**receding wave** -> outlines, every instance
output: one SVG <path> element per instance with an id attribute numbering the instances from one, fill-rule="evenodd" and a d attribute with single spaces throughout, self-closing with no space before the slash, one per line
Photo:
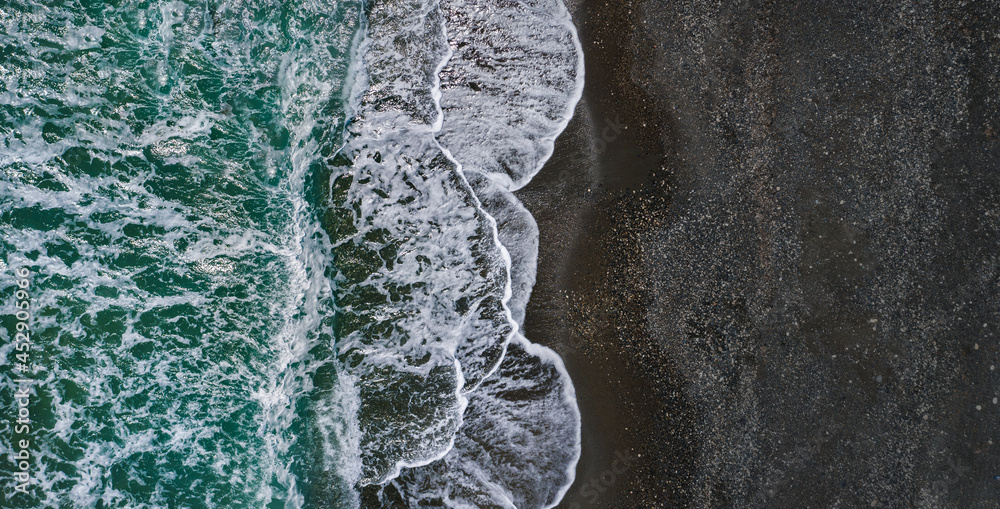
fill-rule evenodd
<path id="1" fill-rule="evenodd" d="M 504 188 L 512 191 L 524 186 L 539 170 L 552 153 L 555 139 L 566 126 L 582 93 L 583 79 L 582 52 L 572 20 L 561 0 L 442 0 L 441 4 L 448 19 L 449 42 L 455 53 L 441 72 L 442 106 L 446 121 L 438 137 L 444 147 L 452 151 L 465 170 L 488 174 Z"/>
<path id="2" fill-rule="evenodd" d="M 435 26 L 429 53 L 438 57 L 440 88 L 392 99 L 376 98 L 378 104 L 412 105 L 415 97 L 436 98 L 442 115 L 436 118 L 427 108 L 413 108 L 410 113 L 390 115 L 403 121 L 388 129 L 383 122 L 374 122 L 380 132 L 394 132 L 416 124 L 411 118 L 423 111 L 418 130 L 431 132 L 436 142 L 416 161 L 436 161 L 434 176 L 465 192 L 453 194 L 452 202 L 476 220 L 463 220 L 451 237 L 439 235 L 432 249 L 436 253 L 455 237 L 463 245 L 480 248 L 468 253 L 452 249 L 474 263 L 462 266 L 464 283 L 483 281 L 472 288 L 491 304 L 486 315 L 479 313 L 474 336 L 465 331 L 455 351 L 461 373 L 467 373 L 468 345 L 478 360 L 489 349 L 513 339 L 495 373 L 472 366 L 474 386 L 462 392 L 468 401 L 460 423 L 447 429 L 453 442 L 441 457 L 402 469 L 391 479 L 365 489 L 365 507 L 417 507 L 429 504 L 453 507 L 554 507 L 572 481 L 579 450 L 579 416 L 571 384 L 558 356 L 512 332 L 519 328 L 535 277 L 538 235 L 534 220 L 510 191 L 527 183 L 551 154 L 553 141 L 568 121 L 582 89 L 582 62 L 574 28 L 563 5 L 557 2 L 532 4 L 505 2 L 443 2 L 439 6 L 444 16 L 442 33 L 436 31 L 441 21 L 432 1 L 416 17 Z M 429 69 L 436 66 L 422 61 L 408 61 L 403 54 L 390 50 L 391 60 L 411 69 Z M 389 199 L 410 206 L 435 195 L 419 192 Z M 503 305 L 508 322 L 492 306 L 500 292 L 500 283 L 505 283 Z M 409 40 L 401 45 L 394 29 L 393 49 L 414 47 Z M 414 147 L 404 147 L 410 165 Z M 457 310 L 475 313 L 476 308 L 463 305 Z M 406 34 L 427 34 L 428 30 L 406 30 Z M 402 74 L 389 69 L 390 78 Z"/>

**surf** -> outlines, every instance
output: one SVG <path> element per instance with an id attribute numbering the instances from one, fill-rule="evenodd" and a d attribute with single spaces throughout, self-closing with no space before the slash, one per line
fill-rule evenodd
<path id="1" fill-rule="evenodd" d="M 579 417 L 572 382 L 556 354 L 525 339 L 522 323 L 536 272 L 538 227 L 513 193 L 540 170 L 573 112 L 583 84 L 582 55 L 570 17 L 560 2 L 311 1 L 289 6 L 234 0 L 203 3 L 173 1 L 51 5 L 19 1 L 0 14 L 6 28 L 0 39 L 11 50 L 0 70 L 0 259 L 5 267 L 23 267 L 32 273 L 41 391 L 36 457 L 37 489 L 25 506 L 132 507 L 199 506 L 371 507 L 441 503 L 454 507 L 553 507 L 572 482 L 580 446 Z M 8 403 L 16 388 L 8 378 L 0 380 L 0 399 Z M 0 290 L 15 284 L 5 270 Z M 10 340 L 0 354 L 10 358 Z"/>
<path id="2" fill-rule="evenodd" d="M 359 105 L 359 134 L 368 121 L 385 141 L 368 158 L 382 165 L 387 151 L 394 154 L 388 167 L 399 166 L 395 150 L 405 146 L 384 133 L 416 128 L 425 138 L 414 161 L 429 162 L 427 173 L 435 173 L 465 207 L 466 218 L 457 223 L 466 228 L 477 224 L 477 232 L 466 230 L 453 237 L 459 244 L 476 239 L 480 251 L 490 256 L 465 271 L 468 281 L 483 277 L 486 298 L 477 304 L 499 302 L 503 309 L 482 314 L 470 341 L 445 344 L 442 364 L 456 359 L 457 377 L 472 372 L 470 387 L 457 386 L 455 419 L 433 430 L 449 438 L 417 460 L 397 461 L 395 469 L 362 483 L 364 507 L 441 503 L 451 507 L 551 507 L 557 504 L 572 482 L 580 448 L 579 415 L 571 382 L 559 357 L 549 350 L 529 342 L 519 332 L 536 270 L 538 232 L 533 219 L 511 192 L 527 183 L 551 156 L 554 138 L 564 129 L 582 92 L 583 68 L 578 38 L 565 6 L 557 2 L 528 4 L 445 2 L 422 2 L 415 29 L 390 29 L 387 33 L 423 34 L 416 62 L 394 50 L 415 47 L 409 39 L 365 48 L 376 73 L 407 77 L 406 70 L 426 70 L 406 84 L 417 84 L 412 94 L 365 97 L 374 105 L 400 106 L 365 114 L 365 104 Z M 410 206 L 424 196 L 384 191 L 378 195 Z M 340 164 L 354 172 L 365 154 L 364 149 Z M 460 310 L 456 317 L 470 312 L 475 317 L 476 306 Z M 377 27 L 368 37 L 377 39 L 381 33 Z M 477 276 L 474 266 L 487 268 Z M 545 437 L 541 442 L 529 439 L 538 435 Z M 546 83 L 532 89 L 527 83 Z"/>

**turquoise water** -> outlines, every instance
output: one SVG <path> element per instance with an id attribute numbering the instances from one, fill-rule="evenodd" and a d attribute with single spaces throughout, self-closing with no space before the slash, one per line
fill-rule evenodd
<path id="1" fill-rule="evenodd" d="M 583 77 L 579 43 L 561 2 L 302 2 L 238 1 L 5 2 L 0 8 L 0 220 L 0 402 L 6 410 L 0 423 L 1 507 L 551 507 L 571 483 L 579 449 L 579 418 L 571 383 L 556 354 L 528 342 L 519 331 L 535 270 L 538 229 L 512 193 L 540 169 L 578 99 Z"/>

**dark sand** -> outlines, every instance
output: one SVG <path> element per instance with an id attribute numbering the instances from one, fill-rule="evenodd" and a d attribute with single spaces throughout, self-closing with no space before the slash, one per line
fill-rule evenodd
<path id="1" fill-rule="evenodd" d="M 539 274 L 525 324 L 527 337 L 562 353 L 576 385 L 583 419 L 584 447 L 576 482 L 560 507 L 658 508 L 663 507 L 1000 507 L 1000 421 L 997 330 L 1000 308 L 1000 2 L 724 2 L 644 0 L 584 0 L 570 5 L 581 33 L 587 64 L 586 94 L 546 169 L 518 195 L 535 216 L 541 231 Z"/>

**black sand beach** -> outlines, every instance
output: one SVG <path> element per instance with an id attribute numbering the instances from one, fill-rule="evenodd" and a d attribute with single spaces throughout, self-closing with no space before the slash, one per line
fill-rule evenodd
<path id="1" fill-rule="evenodd" d="M 587 60 L 586 94 L 547 167 L 519 195 L 541 227 L 539 274 L 525 324 L 527 337 L 562 352 L 576 385 L 583 419 L 584 448 L 575 483 L 560 507 L 999 507 L 1000 489 L 998 350 L 1000 204 L 1000 2 L 726 2 L 629 0 L 571 4 Z"/>

